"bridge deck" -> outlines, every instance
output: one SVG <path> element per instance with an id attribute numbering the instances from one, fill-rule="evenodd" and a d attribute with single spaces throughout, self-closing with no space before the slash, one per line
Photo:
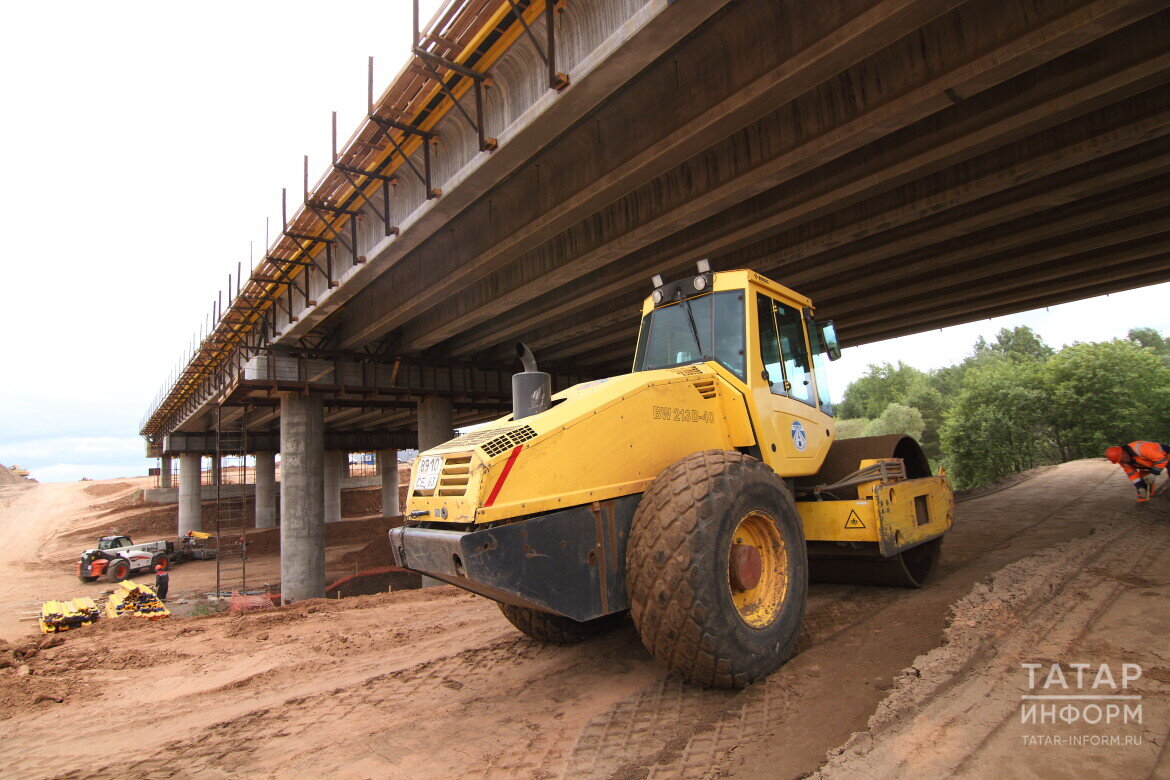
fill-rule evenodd
<path id="1" fill-rule="evenodd" d="M 411 382 L 352 386 L 298 373 L 297 382 L 327 392 L 330 429 L 411 430 L 413 398 L 432 393 L 454 398 L 457 422 L 481 419 L 506 405 L 505 389 L 454 379 L 462 365 L 505 376 L 518 338 L 567 379 L 623 371 L 631 359 L 640 301 L 652 274 L 680 275 L 705 255 L 718 268 L 752 267 L 810 296 L 851 345 L 1170 280 L 1170 9 L 1164 0 L 747 0 L 727 4 L 681 0 L 567 0 L 555 16 L 555 68 L 547 65 L 547 14 L 542 0 L 527 4 L 521 25 L 507 1 L 452 2 L 420 34 L 420 50 L 389 88 L 316 186 L 178 383 L 167 388 L 142 430 L 151 440 L 172 430 L 201 430 L 217 400 L 270 404 L 274 388 L 240 384 L 247 364 L 279 348 L 308 362 L 329 351 L 338 362 L 447 366 L 446 372 L 419 368 Z M 438 56 L 471 73 L 447 67 L 442 86 L 426 73 Z M 276 411 L 253 415 L 259 427 L 277 425 Z M 550 70 L 568 75 L 568 86 L 554 90 Z"/>

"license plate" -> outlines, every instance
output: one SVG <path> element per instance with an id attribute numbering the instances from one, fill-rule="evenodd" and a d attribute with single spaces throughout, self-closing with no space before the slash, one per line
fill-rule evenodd
<path id="1" fill-rule="evenodd" d="M 413 487 L 414 491 L 427 491 L 432 490 L 436 487 L 441 468 L 442 458 L 439 456 L 428 456 L 422 458 L 419 463 Z"/>

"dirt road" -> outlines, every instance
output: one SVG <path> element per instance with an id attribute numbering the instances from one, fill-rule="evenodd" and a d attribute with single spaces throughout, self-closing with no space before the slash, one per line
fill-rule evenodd
<path id="1" fill-rule="evenodd" d="M 0 637 L 9 638 L 30 632 L 31 624 L 18 620 L 22 615 L 38 609 L 45 598 L 60 598 L 77 589 L 78 582 L 74 571 L 47 556 L 45 549 L 52 541 L 86 523 L 93 514 L 93 505 L 130 494 L 153 481 L 149 477 L 105 482 L 35 483 L 0 487 Z M 74 556 L 79 555 L 84 546 L 76 549 Z"/>
<path id="2" fill-rule="evenodd" d="M 353 778 L 462 776 L 525 777 L 792 777 L 819 770 L 826 776 L 937 776 L 944 773 L 1081 774 L 1098 766 L 1124 777 L 1145 777 L 1167 762 L 1164 746 L 1170 719 L 1170 498 L 1137 507 L 1118 470 L 1102 461 L 1080 461 L 1049 470 L 1009 488 L 961 503 L 936 581 L 921 591 L 814 584 L 797 656 L 771 677 L 741 692 L 707 691 L 680 684 L 649 660 L 630 624 L 595 640 L 568 648 L 541 645 L 517 634 L 491 603 L 448 587 L 302 604 L 265 613 L 211 616 L 143 624 L 111 621 L 71 634 L 56 648 L 17 645 L 13 668 L 0 670 L 0 764 L 19 777 L 322 775 Z M 1141 724 L 1020 724 L 1020 697 L 1031 692 L 1023 664 L 1079 663 L 1141 666 L 1128 695 L 1143 697 Z M 1069 747 L 1051 744 L 1053 737 L 1088 733 L 1130 738 L 1130 744 Z M 133 758 L 117 759 L 108 748 L 114 731 L 123 731 L 135 748 Z M 9 526 L 11 506 L 0 510 L 0 525 Z M 1050 744 L 1024 744 L 1030 735 Z"/>

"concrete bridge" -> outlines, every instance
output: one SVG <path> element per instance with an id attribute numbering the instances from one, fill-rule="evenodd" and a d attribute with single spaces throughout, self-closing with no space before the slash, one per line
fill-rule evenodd
<path id="1" fill-rule="evenodd" d="M 514 341 L 528 342 L 559 387 L 629 369 L 642 299 L 651 275 L 678 276 L 707 256 L 715 269 L 751 267 L 813 298 L 819 317 L 833 318 L 847 346 L 1170 280 L 1170 2 L 1158 0 L 558 0 L 454 0 L 427 26 L 418 25 L 408 64 L 379 96 L 371 89 L 369 117 L 335 153 L 323 175 L 306 190 L 264 259 L 230 290 L 212 333 L 193 347 L 190 361 L 163 390 L 141 428 L 154 454 L 198 459 L 218 421 L 246 425 L 259 453 L 281 452 L 286 596 L 317 595 L 324 568 L 299 561 L 318 545 L 333 452 L 430 446 L 449 438 L 453 429 L 506 411 Z"/>

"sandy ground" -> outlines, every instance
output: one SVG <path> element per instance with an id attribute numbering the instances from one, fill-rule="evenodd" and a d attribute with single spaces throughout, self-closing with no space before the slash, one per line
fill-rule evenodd
<path id="1" fill-rule="evenodd" d="M 0 638 L 11 641 L 28 633 L 33 625 L 29 618 L 45 600 L 89 596 L 99 601 L 116 587 L 104 578 L 92 583 L 81 584 L 76 576 L 76 563 L 82 551 L 94 547 L 99 536 L 128 532 L 136 543 L 174 537 L 176 522 L 176 506 L 140 504 L 140 490 L 154 486 L 153 476 L 115 480 L 36 484 L 0 488 Z M 368 556 L 358 555 L 368 542 L 361 532 L 373 540 L 385 540 L 380 523 L 366 514 L 379 499 L 374 490 L 343 491 L 343 514 L 350 519 L 329 526 L 332 535 L 348 538 L 328 545 L 326 569 L 331 580 L 365 569 Z M 217 589 L 216 564 L 211 560 L 184 563 L 171 568 L 170 608 L 182 615 Z M 249 554 L 245 585 L 250 592 L 279 587 L 278 528 L 259 534 L 252 528 L 253 546 L 260 551 Z M 214 502 L 205 502 L 203 509 L 205 528 L 210 529 Z M 135 575 L 131 578 L 151 585 L 153 573 Z M 388 548 L 384 559 L 374 562 L 389 564 Z"/>
<path id="2" fill-rule="evenodd" d="M 14 777 L 130 777 L 333 776 L 345 778 L 471 776 L 514 777 L 796 777 L 819 771 L 827 777 L 932 777 L 950 775 L 1168 777 L 1167 733 L 1170 725 L 1170 498 L 1137 506 L 1119 471 L 1103 461 L 1079 461 L 962 502 L 936 579 L 922 591 L 814 584 L 797 656 L 769 678 L 737 693 L 684 686 L 651 662 L 630 624 L 580 646 L 547 647 L 517 634 L 491 603 L 448 587 L 306 603 L 259 613 L 214 615 L 155 622 L 111 621 L 45 641 L 32 636 L 0 649 L 0 763 Z M 49 553 L 99 499 L 70 484 L 0 490 L 0 609 L 34 601 L 47 586 L 76 591 L 77 579 Z M 1142 675 L 1121 692 L 1142 705 L 1141 723 L 1021 722 L 1022 696 L 1055 691 L 1029 687 L 1025 665 L 1108 664 L 1119 678 L 1124 663 L 1140 666 Z M 14 640 L 31 625 L 4 622 L 0 634 Z"/>

